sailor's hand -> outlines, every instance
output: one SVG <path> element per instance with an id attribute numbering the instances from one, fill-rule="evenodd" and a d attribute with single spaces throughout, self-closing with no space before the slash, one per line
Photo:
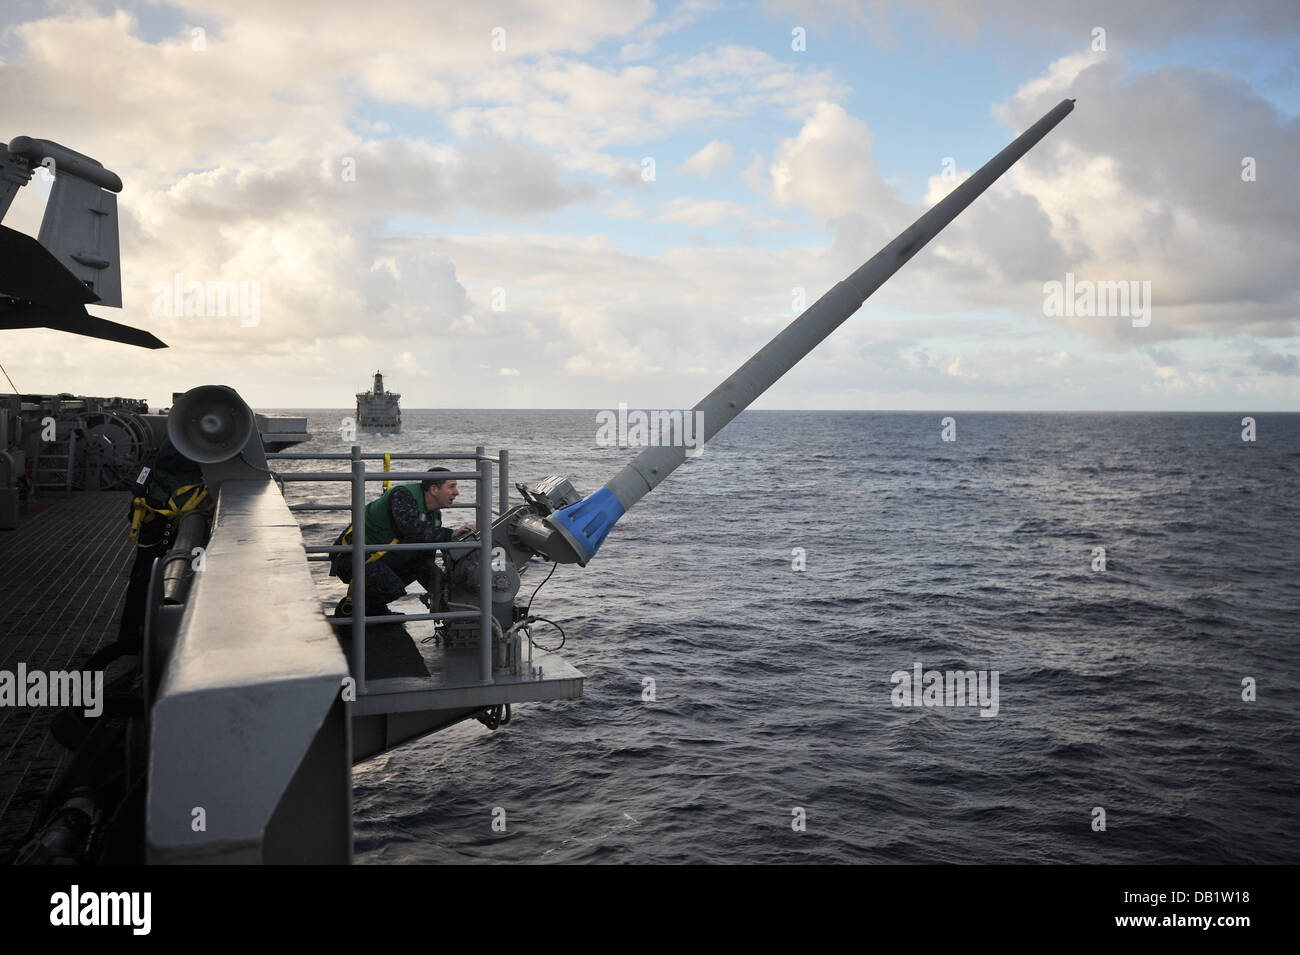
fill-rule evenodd
<path id="1" fill-rule="evenodd" d="M 454 535 L 460 535 L 466 533 L 472 532 L 475 530 L 474 525 L 466 523 L 461 525 L 454 530 Z"/>

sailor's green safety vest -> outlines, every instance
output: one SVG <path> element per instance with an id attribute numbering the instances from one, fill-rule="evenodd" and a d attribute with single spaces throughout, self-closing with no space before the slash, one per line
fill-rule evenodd
<path id="1" fill-rule="evenodd" d="M 161 511 L 172 505 L 179 505 L 182 509 L 194 497 L 198 496 L 204 483 L 201 469 L 173 470 L 162 463 L 155 463 L 152 468 L 145 495 L 145 501 L 151 508 Z"/>
<path id="2" fill-rule="evenodd" d="M 138 540 L 139 528 L 161 516 L 171 521 L 210 502 L 200 465 L 182 455 L 167 439 L 164 443 L 151 467 L 143 469 L 137 481 L 137 489 L 143 484 L 144 494 L 133 497 L 128 540 Z"/>
<path id="3" fill-rule="evenodd" d="M 419 483 L 397 485 L 384 492 L 380 497 L 365 506 L 366 544 L 383 544 L 399 542 L 392 522 L 389 508 L 391 495 L 399 488 L 404 488 L 414 497 L 421 519 L 427 518 L 433 527 L 441 526 L 440 511 L 428 509 Z M 387 555 L 389 565 L 399 568 L 422 556 L 434 552 L 404 551 L 391 553 L 380 551 L 367 555 L 367 563 Z M 350 543 L 352 531 L 350 525 L 343 536 L 343 543 Z"/>

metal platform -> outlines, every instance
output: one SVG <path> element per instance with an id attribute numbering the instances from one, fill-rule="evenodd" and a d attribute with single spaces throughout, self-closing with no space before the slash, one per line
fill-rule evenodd
<path id="1" fill-rule="evenodd" d="M 255 419 L 264 447 L 269 451 L 278 451 L 312 440 L 307 425 L 306 416 L 269 415 L 256 414 Z"/>
<path id="2" fill-rule="evenodd" d="M 585 676 L 556 653 L 535 650 L 531 669 L 518 676 L 497 670 L 491 684 L 481 683 L 478 648 L 443 648 L 425 641 L 435 628 L 431 622 L 422 621 L 410 624 L 376 624 L 367 629 L 365 658 L 367 677 L 365 689 L 350 706 L 352 736 L 351 757 L 354 764 L 480 713 L 485 707 L 581 698 Z M 339 636 L 346 654 L 351 655 L 351 640 L 345 629 Z"/>
<path id="3" fill-rule="evenodd" d="M 351 626 L 344 621 L 332 621 L 358 687 L 355 699 L 350 703 L 353 763 L 492 708 L 528 702 L 544 702 L 581 698 L 585 676 L 556 653 L 533 648 L 531 658 L 524 643 L 516 669 L 493 666 L 492 638 L 484 615 L 491 612 L 491 575 L 481 578 L 477 610 L 437 615 L 443 620 L 478 616 L 478 646 L 439 646 L 434 615 L 426 613 L 366 619 L 364 647 L 355 646 Z M 492 521 L 493 485 L 499 493 L 499 514 L 509 510 L 508 450 L 491 457 L 481 446 L 474 453 L 364 454 L 355 446 L 349 454 L 272 454 L 273 461 L 348 461 L 352 470 L 336 472 L 280 472 L 281 480 L 350 481 L 353 491 L 351 504 L 294 504 L 289 510 L 348 512 L 356 527 L 364 507 L 363 482 L 385 479 L 396 481 L 422 479 L 428 472 L 367 472 L 364 460 L 383 458 L 387 470 L 389 457 L 408 460 L 473 460 L 475 471 L 447 472 L 448 477 L 477 481 L 477 503 L 468 506 L 477 511 L 478 527 L 488 527 Z M 480 550 L 483 567 L 489 567 L 491 540 L 475 542 L 446 542 L 438 547 Z M 330 550 L 349 551 L 355 563 L 360 556 L 349 547 L 306 543 L 312 560 L 322 560 Z M 435 545 L 398 544 L 386 548 L 430 548 Z M 500 480 L 491 482 L 492 467 L 499 469 Z M 328 612 L 336 601 L 325 599 L 322 609 Z"/>
<path id="4" fill-rule="evenodd" d="M 367 679 L 366 692 L 352 706 L 353 718 L 387 712 L 487 707 L 496 704 L 550 701 L 581 698 L 584 675 L 557 654 L 534 650 L 533 672 L 519 675 L 497 672 L 491 685 L 479 682 L 479 657 L 477 648 L 423 649 L 416 643 L 425 666 L 423 673 Z M 368 652 L 375 643 L 368 641 Z"/>

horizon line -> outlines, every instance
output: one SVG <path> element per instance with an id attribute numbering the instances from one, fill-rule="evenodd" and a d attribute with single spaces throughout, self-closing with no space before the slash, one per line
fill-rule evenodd
<path id="1" fill-rule="evenodd" d="M 827 408 L 805 409 L 761 409 L 747 408 L 738 413 L 860 413 L 883 414 L 969 414 L 1245 414 L 1300 414 L 1300 410 L 1262 409 L 1200 409 L 1180 410 L 1158 409 L 881 409 L 847 409 Z M 597 412 L 615 410 L 608 407 L 582 407 L 558 406 L 553 407 L 421 407 L 400 409 L 405 412 L 422 411 L 441 412 L 490 411 L 534 412 L 553 411 Z M 337 406 L 258 406 L 266 410 L 345 411 L 350 409 Z M 668 408 L 636 407 L 628 405 L 628 411 L 690 411 L 694 408 Z"/>

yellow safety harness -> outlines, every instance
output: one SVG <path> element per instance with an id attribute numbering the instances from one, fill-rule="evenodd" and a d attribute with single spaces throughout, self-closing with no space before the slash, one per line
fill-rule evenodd
<path id="1" fill-rule="evenodd" d="M 364 563 L 368 564 L 371 563 L 385 555 L 388 551 L 377 551 L 367 556 Z M 353 529 L 350 524 L 342 536 L 342 545 L 350 545 Z M 389 543 L 389 545 L 399 543 L 399 538 L 394 537 Z"/>
<path id="2" fill-rule="evenodd" d="M 169 496 L 167 504 L 162 507 L 155 507 L 149 504 L 145 497 L 134 497 L 131 524 L 128 534 L 128 541 L 133 541 L 137 539 L 140 526 L 151 521 L 160 516 L 169 519 L 177 518 L 184 514 L 196 509 L 209 499 L 208 491 L 201 481 L 178 488 Z M 184 504 L 177 504 L 176 498 L 197 489 L 197 493 L 192 494 Z"/>
<path id="3" fill-rule="evenodd" d="M 342 545 L 350 545 L 353 531 L 353 527 L 349 525 L 342 535 L 341 542 Z M 366 564 L 372 563 L 385 555 L 388 551 L 378 551 L 367 556 L 365 560 Z M 352 596 L 352 582 L 349 581 L 346 594 L 349 600 Z M 394 544 L 399 543 L 399 538 L 394 537 L 388 544 Z"/>

